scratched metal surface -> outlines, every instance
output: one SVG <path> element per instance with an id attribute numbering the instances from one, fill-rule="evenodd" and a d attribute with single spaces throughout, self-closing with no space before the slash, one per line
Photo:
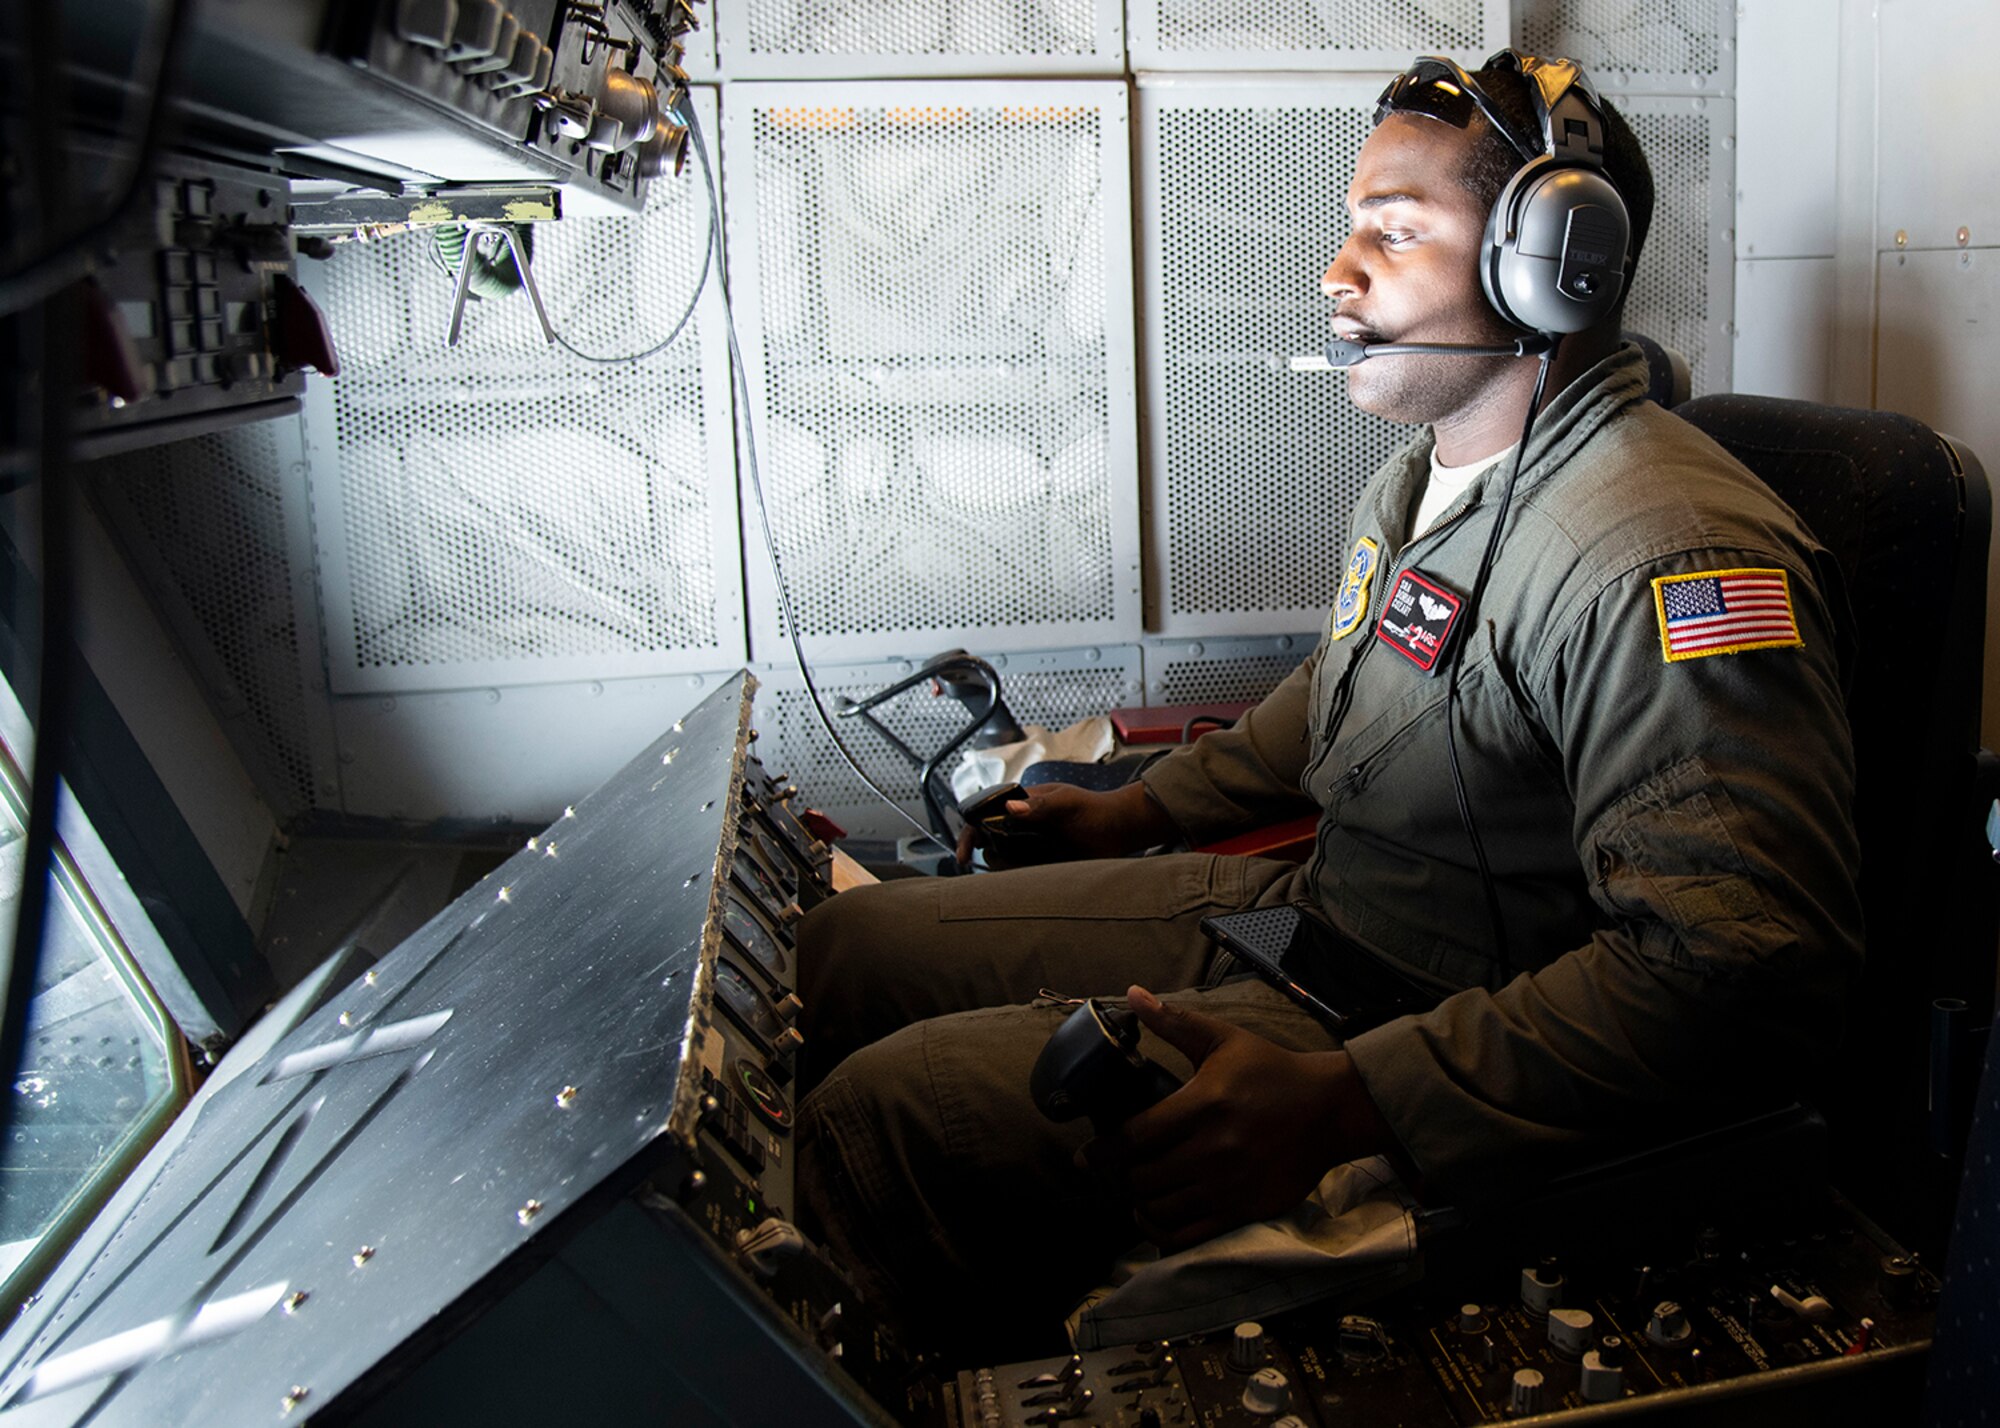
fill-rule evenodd
<path id="1" fill-rule="evenodd" d="M 725 686 L 599 790 L 284 1037 L 213 1097 L 94 1263 L 66 1266 L 50 1284 L 74 1286 L 26 1315 L 0 1345 L 0 1424 L 295 1424 L 380 1386 L 369 1378 L 392 1350 L 416 1355 L 540 1258 L 534 1241 L 587 1221 L 598 1204 L 675 1159 L 692 1134 L 692 1102 L 675 1110 L 677 1072 L 714 959 L 702 946 L 723 833 L 733 822 L 751 681 L 745 674 Z"/>

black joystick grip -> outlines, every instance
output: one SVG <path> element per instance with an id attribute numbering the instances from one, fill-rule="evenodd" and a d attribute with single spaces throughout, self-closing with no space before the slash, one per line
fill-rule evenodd
<path id="1" fill-rule="evenodd" d="M 1030 1090 L 1037 1107 L 1052 1120 L 1062 1123 L 1085 1115 L 1102 1134 L 1181 1087 L 1179 1077 L 1137 1051 L 1141 1027 L 1136 1012 L 1104 1005 L 1092 997 L 1071 1014 L 1050 1038 L 1031 1072 Z"/>

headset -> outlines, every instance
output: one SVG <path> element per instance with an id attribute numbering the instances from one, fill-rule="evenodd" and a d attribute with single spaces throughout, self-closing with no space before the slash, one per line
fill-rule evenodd
<path id="1" fill-rule="evenodd" d="M 1630 219 L 1624 201 L 1603 171 L 1606 143 L 1603 107 L 1592 83 L 1573 59 L 1539 59 L 1503 49 L 1488 59 L 1484 68 L 1507 68 L 1527 78 L 1538 132 L 1527 132 L 1495 103 L 1474 76 L 1449 59 L 1425 56 L 1391 82 L 1377 101 L 1375 124 L 1397 111 L 1427 114 L 1463 126 L 1469 101 L 1525 162 L 1502 190 L 1487 219 L 1480 270 L 1485 295 L 1502 318 L 1530 333 L 1557 335 L 1583 331 L 1614 313 L 1629 277 Z"/>

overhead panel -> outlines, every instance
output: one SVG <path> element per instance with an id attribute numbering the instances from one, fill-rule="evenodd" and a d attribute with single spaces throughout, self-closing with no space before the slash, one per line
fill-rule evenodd
<path id="1" fill-rule="evenodd" d="M 849 0 L 828 5 L 799 0 L 738 0 L 716 7 L 722 68 L 733 79 L 872 77 L 921 77 L 1020 73 L 1117 75 L 1125 68 L 1121 0 Z"/>
<path id="2" fill-rule="evenodd" d="M 1331 310 L 1319 280 L 1346 236 L 1345 190 L 1356 153 L 1370 131 L 1381 77 L 1277 83 L 1191 76 L 1140 84 L 1139 248 L 1144 269 L 1150 558 L 1156 593 L 1149 628 L 1168 635 L 1278 633 L 1316 627 L 1340 580 L 1349 511 L 1371 471 L 1414 433 L 1350 406 L 1340 374 L 1291 371 L 1288 357 L 1324 347 Z"/>
<path id="3" fill-rule="evenodd" d="M 1208 0 L 1133 0 L 1127 9 L 1134 71 L 1270 69 L 1325 70 L 1401 70 L 1417 54 L 1446 54 L 1469 64 L 1505 43 L 1507 0 L 1253 0 L 1221 5 Z"/>
<path id="4" fill-rule="evenodd" d="M 433 689 L 715 669 L 743 658 L 726 355 L 715 281 L 697 298 L 710 219 L 707 191 L 698 177 L 654 186 L 643 215 L 531 224 L 533 272 L 556 333 L 577 351 L 547 344 L 523 293 L 468 303 L 462 342 L 445 345 L 452 286 L 429 232 L 415 231 L 385 242 L 346 245 L 309 277 L 343 346 L 344 373 L 309 404 L 315 520 L 333 687 L 338 694 Z M 614 361 L 658 346 L 692 302 L 696 312 L 677 342 L 637 361 Z M 713 92 L 695 93 L 713 132 Z"/>
<path id="5" fill-rule="evenodd" d="M 1140 621 L 1126 95 L 1122 84 L 1076 82 L 735 85 L 724 123 L 732 289 L 752 398 L 757 469 L 742 472 L 754 658 L 787 659 L 780 602 L 762 545 L 758 482 L 801 634 L 810 649 L 852 659 L 962 644 L 983 652 L 1136 637 Z"/>

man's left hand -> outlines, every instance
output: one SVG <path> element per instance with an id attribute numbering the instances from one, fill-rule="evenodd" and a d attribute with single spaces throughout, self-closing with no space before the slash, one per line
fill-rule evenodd
<path id="1" fill-rule="evenodd" d="M 1181 1089 L 1084 1147 L 1079 1155 L 1088 1167 L 1122 1184 L 1131 1195 L 1138 1226 L 1166 1251 L 1186 1248 L 1242 1224 L 1274 1217 L 1300 1204 L 1334 1164 L 1398 1149 L 1394 1138 L 1345 1051 L 1295 1052 L 1246 1030 L 1194 1011 L 1164 1005 L 1143 987 L 1132 986 L 1127 1001 L 1147 1028 L 1193 1061 L 1194 1074 Z"/>

